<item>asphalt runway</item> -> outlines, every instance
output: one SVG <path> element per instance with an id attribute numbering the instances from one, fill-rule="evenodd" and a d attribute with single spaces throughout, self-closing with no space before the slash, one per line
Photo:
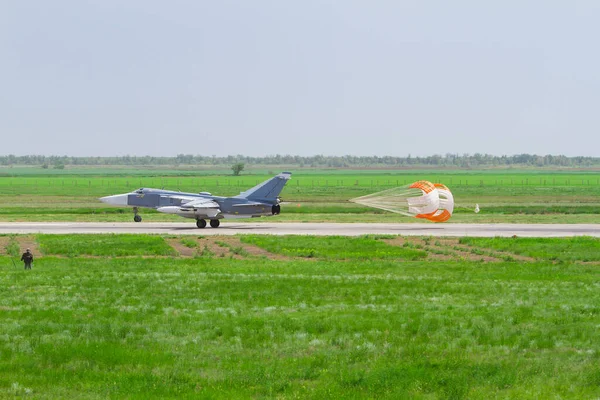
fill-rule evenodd
<path id="1" fill-rule="evenodd" d="M 120 233 L 186 235 L 221 235 L 254 234 L 291 235 L 295 234 L 324 236 L 328 235 L 355 236 L 369 234 L 388 234 L 410 236 L 431 236 L 460 237 L 464 236 L 481 237 L 509 237 L 515 235 L 521 237 L 560 237 L 589 236 L 600 237 L 600 224 L 452 224 L 414 223 L 404 224 L 370 223 L 245 223 L 224 221 L 219 228 L 210 228 L 198 229 L 193 222 L 161 223 L 106 223 L 84 222 L 80 223 L 68 222 L 0 222 L 0 234 L 32 234 L 36 233 L 55 234 L 97 234 Z"/>

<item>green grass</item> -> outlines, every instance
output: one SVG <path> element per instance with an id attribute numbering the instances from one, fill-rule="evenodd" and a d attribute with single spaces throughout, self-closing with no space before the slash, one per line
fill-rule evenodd
<path id="1" fill-rule="evenodd" d="M 292 257 L 320 258 L 333 260 L 348 259 L 358 260 L 373 259 L 391 259 L 416 260 L 426 257 L 426 252 L 389 245 L 372 237 L 361 237 L 357 238 L 351 237 L 329 236 L 316 239 L 314 237 L 294 235 L 281 237 L 265 235 L 245 235 L 240 237 L 242 242 L 258 246 L 270 252 Z"/>
<path id="2" fill-rule="evenodd" d="M 5 252 L 12 257 L 18 257 L 21 255 L 20 252 L 20 247 L 16 239 L 15 235 L 11 235 L 9 236 L 9 240 L 7 243 L 5 247 Z"/>
<path id="3" fill-rule="evenodd" d="M 391 214 L 347 202 L 352 198 L 423 179 L 444 183 L 453 191 L 456 203 L 455 217 L 468 221 L 476 219 L 492 223 L 496 217 L 513 216 L 515 220 L 525 222 L 546 222 L 545 216 L 560 216 L 563 222 L 577 222 L 582 214 L 596 223 L 600 222 L 600 172 L 579 170 L 471 170 L 315 170 L 298 168 L 293 170 L 292 179 L 281 193 L 284 203 L 281 216 L 273 220 L 295 220 L 323 218 L 328 221 L 347 218 L 363 221 L 387 221 Z M 116 175 L 111 168 L 86 168 L 64 172 L 60 171 L 54 175 L 46 170 L 34 175 L 32 168 L 8 169 L 4 176 L 0 175 L 0 221 L 113 221 L 130 220 L 131 210 L 102 204 L 97 199 L 102 196 L 133 191 L 140 187 L 164 188 L 189 192 L 208 191 L 216 195 L 233 196 L 269 178 L 278 171 L 254 171 L 250 174 L 235 177 L 223 170 L 184 171 L 157 169 L 135 170 L 119 170 L 124 175 Z M 480 205 L 481 213 L 477 216 L 472 212 L 476 203 Z"/>
<path id="4" fill-rule="evenodd" d="M 585 237 L 561 238 L 546 238 L 542 240 L 539 238 L 486 238 L 464 237 L 459 240 L 461 244 L 471 245 L 489 248 L 502 251 L 509 251 L 519 255 L 523 255 L 543 260 L 572 261 L 600 261 L 600 242 L 599 238 Z"/>
<path id="5" fill-rule="evenodd" d="M 174 256 L 176 253 L 173 248 L 168 245 L 162 237 L 158 236 L 123 234 L 97 234 L 93 235 L 39 235 L 38 238 L 42 252 L 46 255 L 62 255 L 71 257 L 80 256 L 108 256 L 112 257 L 123 256 Z"/>
<path id="6" fill-rule="evenodd" d="M 546 254 L 531 262 L 458 262 L 397 258 L 370 259 L 364 256 L 381 250 L 379 237 L 362 237 L 347 242 L 338 238 L 282 237 L 282 249 L 315 248 L 324 258 L 286 260 L 198 258 L 62 258 L 49 256 L 38 258 L 34 271 L 11 269 L 9 257 L 0 257 L 0 284 L 4 289 L 0 301 L 0 398 L 29 397 L 38 399 L 155 398 L 308 398 L 319 399 L 360 398 L 481 398 L 557 398 L 584 399 L 600 397 L 600 345 L 596 337 L 600 320 L 600 293 L 597 289 L 597 266 L 573 261 L 579 253 L 594 249 L 600 240 L 587 238 L 576 245 L 564 246 L 565 263 L 545 262 Z M 141 239 L 97 243 L 106 255 L 111 247 L 128 248 L 131 243 L 142 243 Z M 570 240 L 538 239 L 548 250 Z M 476 243 L 479 248 L 497 249 L 495 241 Z M 253 242 L 259 237 L 251 236 L 241 240 Z M 48 244 L 43 234 L 37 239 Z M 63 248 L 58 242 L 49 248 Z"/>
<path id="7" fill-rule="evenodd" d="M 203 249 L 196 252 L 196 257 L 202 257 L 211 258 L 215 256 L 214 252 L 212 252 L 206 245 L 202 248 Z"/>
<path id="8" fill-rule="evenodd" d="M 574 204 L 570 205 L 530 205 L 512 206 L 508 205 L 498 206 L 487 206 L 479 212 L 483 215 L 490 214 L 506 214 L 537 215 L 543 214 L 556 215 L 571 215 L 575 214 L 596 215 L 600 212 L 600 207 L 596 205 L 589 205 Z"/>
<path id="9" fill-rule="evenodd" d="M 190 248 L 194 248 L 198 247 L 198 242 L 194 240 L 187 238 L 181 238 L 180 241 L 180 243 L 186 247 Z"/>
<path id="10" fill-rule="evenodd" d="M 220 247 L 224 247 L 229 249 L 233 255 L 234 254 L 244 257 L 246 257 L 250 254 L 242 247 L 238 246 L 234 246 L 230 244 L 226 243 L 222 241 L 216 241 L 216 242 Z"/>

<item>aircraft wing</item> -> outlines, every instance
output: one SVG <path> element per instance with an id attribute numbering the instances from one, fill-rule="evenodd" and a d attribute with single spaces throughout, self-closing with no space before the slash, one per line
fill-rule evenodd
<path id="1" fill-rule="evenodd" d="M 214 201 L 210 199 L 194 199 L 194 200 L 184 203 L 182 203 L 180 207 L 183 208 L 193 208 L 197 209 L 201 208 L 203 209 L 216 208 L 220 208 L 219 204 Z"/>
<path id="2" fill-rule="evenodd" d="M 209 218 L 215 218 L 221 211 L 218 203 L 210 199 L 200 199 L 196 198 L 178 206 L 166 206 L 157 208 L 157 211 L 170 214 L 174 214 L 190 218 L 197 216 L 205 216 Z"/>
<path id="3" fill-rule="evenodd" d="M 167 195 L 163 196 L 160 197 L 162 197 L 175 199 L 183 201 L 182 202 L 182 204 L 196 200 L 207 200 L 205 199 L 199 199 L 196 197 L 187 196 L 181 195 Z"/>

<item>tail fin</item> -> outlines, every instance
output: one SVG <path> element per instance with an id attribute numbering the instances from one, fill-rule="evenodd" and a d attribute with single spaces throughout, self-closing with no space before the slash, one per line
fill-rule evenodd
<path id="1" fill-rule="evenodd" d="M 291 172 L 282 172 L 274 177 L 248 190 L 241 193 L 235 198 L 243 198 L 258 201 L 271 201 L 275 202 L 288 180 L 291 179 Z"/>

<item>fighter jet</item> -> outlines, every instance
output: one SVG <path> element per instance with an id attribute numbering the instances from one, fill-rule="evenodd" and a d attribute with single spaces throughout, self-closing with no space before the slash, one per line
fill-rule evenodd
<path id="1" fill-rule="evenodd" d="M 187 193 L 148 188 L 141 188 L 129 193 L 108 196 L 100 198 L 102 202 L 113 205 L 133 207 L 134 217 L 134 222 L 142 222 L 142 217 L 138 214 L 139 208 L 152 208 L 162 213 L 173 214 L 186 218 L 196 219 L 197 228 L 205 228 L 207 224 L 206 219 L 210 220 L 210 227 L 217 228 L 220 224 L 220 219 L 258 217 L 276 215 L 280 213 L 280 200 L 279 195 L 291 176 L 291 172 L 283 172 L 260 184 L 233 197 L 226 197 L 214 196 L 207 192 L 193 193 Z"/>

